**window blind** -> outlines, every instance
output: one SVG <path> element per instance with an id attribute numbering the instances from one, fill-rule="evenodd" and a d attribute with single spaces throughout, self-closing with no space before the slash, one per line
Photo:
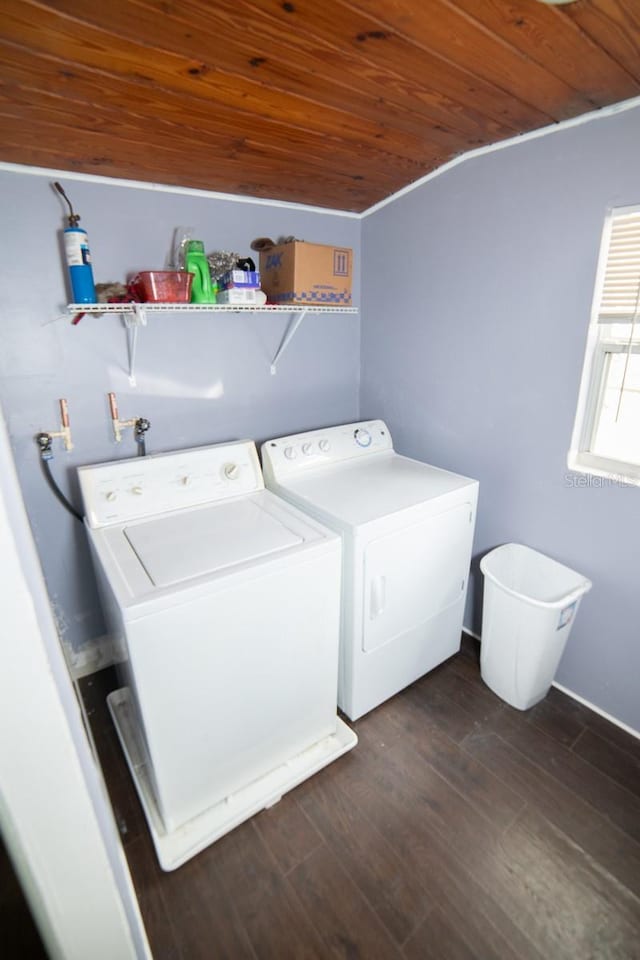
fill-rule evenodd
<path id="1" fill-rule="evenodd" d="M 632 323 L 637 322 L 640 309 L 640 208 L 631 212 L 612 216 L 601 298 L 598 309 L 598 320 L 602 323 Z"/>

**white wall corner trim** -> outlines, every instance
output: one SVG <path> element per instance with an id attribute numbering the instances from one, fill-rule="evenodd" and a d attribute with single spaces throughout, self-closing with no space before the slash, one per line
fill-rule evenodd
<path id="1" fill-rule="evenodd" d="M 118 178 L 61 169 L 31 166 L 0 161 L 0 171 L 64 180 L 71 180 L 172 194 L 190 196 L 229 202 L 289 209 L 354 219 L 360 219 L 363 214 L 350 211 L 345 211 L 293 202 L 239 195 L 194 188 L 152 182 Z"/>
<path id="2" fill-rule="evenodd" d="M 640 96 L 639 96 L 571 118 L 512 137 L 493 144 L 486 145 L 463 153 L 365 210 L 359 217 L 365 218 L 405 195 L 412 192 L 432 180 L 460 164 L 483 155 L 519 145 L 523 143 L 597 120 L 640 107 Z"/>
<path id="3" fill-rule="evenodd" d="M 242 203 L 297 210 L 353 219 L 363 219 L 460 164 L 485 154 L 519 145 L 525 142 L 626 111 L 640 106 L 640 96 L 638 96 L 504 140 L 465 152 L 387 197 L 360 213 L 316 206 L 293 202 L 238 195 L 195 188 L 118 178 L 52 168 L 38 167 L 0 161 L 0 171 L 4 171 L 36 176 L 83 181 L 129 188 L 205 198 L 236 203 Z"/>

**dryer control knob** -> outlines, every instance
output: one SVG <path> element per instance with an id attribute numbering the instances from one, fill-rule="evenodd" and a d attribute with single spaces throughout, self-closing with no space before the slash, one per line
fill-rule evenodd
<path id="1" fill-rule="evenodd" d="M 106 493 L 106 497 L 107 501 L 112 502 L 116 500 L 117 498 L 117 493 L 114 491 L 109 491 Z"/>
<path id="2" fill-rule="evenodd" d="M 181 476 L 180 481 L 181 485 L 185 486 L 189 485 L 191 481 L 191 477 L 187 475 L 186 475 L 182 477 Z"/>
<path id="3" fill-rule="evenodd" d="M 357 444 L 362 447 L 367 447 L 371 445 L 372 441 L 372 437 L 368 430 L 361 428 L 357 428 L 354 433 L 354 438 Z"/>
<path id="4" fill-rule="evenodd" d="M 302 451 L 303 455 L 308 456 L 313 453 L 313 443 L 307 442 L 302 445 Z"/>
<path id="5" fill-rule="evenodd" d="M 228 463 L 224 466 L 223 470 L 225 477 L 230 480 L 234 480 L 238 478 L 240 474 L 240 470 L 239 466 L 235 463 Z"/>
<path id="6" fill-rule="evenodd" d="M 143 493 L 143 489 L 141 486 L 137 485 L 131 488 L 131 490 L 132 494 L 137 495 L 142 495 Z"/>
<path id="7" fill-rule="evenodd" d="M 290 447 L 285 448 L 284 453 L 285 457 L 290 460 L 295 459 L 296 455 L 296 451 L 295 448 L 290 446 Z"/>
<path id="8" fill-rule="evenodd" d="M 331 447 L 330 441 L 327 439 L 321 439 L 319 442 L 319 449 L 323 452 L 328 452 Z"/>

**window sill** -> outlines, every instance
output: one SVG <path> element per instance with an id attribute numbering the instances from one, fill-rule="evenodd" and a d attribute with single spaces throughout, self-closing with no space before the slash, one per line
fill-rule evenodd
<path id="1" fill-rule="evenodd" d="M 585 480 L 583 484 L 577 477 L 574 486 L 589 486 L 588 477 L 600 478 L 608 481 L 607 486 L 616 486 L 625 487 L 636 486 L 640 487 L 640 466 L 608 459 L 584 452 L 570 451 L 567 460 L 569 470 L 578 474 L 585 475 Z M 594 486 L 606 485 L 593 483 Z"/>

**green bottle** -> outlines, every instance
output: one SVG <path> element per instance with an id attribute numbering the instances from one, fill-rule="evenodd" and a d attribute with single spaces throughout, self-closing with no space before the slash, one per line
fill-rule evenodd
<path id="1" fill-rule="evenodd" d="M 191 293 L 191 303 L 216 303 L 216 295 L 213 288 L 209 266 L 204 250 L 204 242 L 197 240 L 192 240 L 187 243 L 185 258 L 185 269 L 193 274 L 193 279 Z"/>

